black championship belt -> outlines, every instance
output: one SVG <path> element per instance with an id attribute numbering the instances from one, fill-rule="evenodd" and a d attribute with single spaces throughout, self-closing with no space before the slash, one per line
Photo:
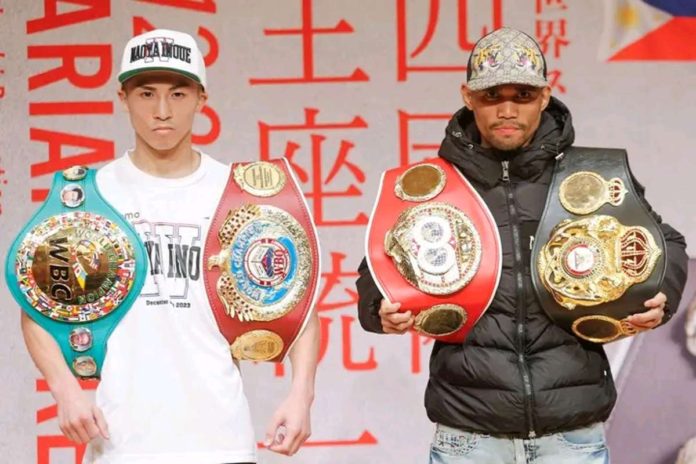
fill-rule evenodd
<path id="1" fill-rule="evenodd" d="M 637 193 L 632 180 L 625 150 L 576 147 L 572 147 L 558 157 L 545 208 L 535 237 L 532 255 L 532 280 L 539 303 L 554 322 L 582 339 L 597 343 L 605 343 L 636 334 L 639 330 L 625 320 L 628 315 L 645 311 L 644 302 L 653 297 L 660 291 L 666 270 L 665 241 L 660 228 Z"/>

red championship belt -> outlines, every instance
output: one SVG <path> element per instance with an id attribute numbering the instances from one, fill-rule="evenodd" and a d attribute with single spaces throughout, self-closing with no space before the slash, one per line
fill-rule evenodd
<path id="1" fill-rule="evenodd" d="M 437 159 L 386 171 L 382 176 L 378 198 L 371 216 L 367 234 L 367 262 L 377 285 L 387 301 L 401 303 L 400 312 L 412 311 L 416 318 L 414 328 L 423 334 L 447 343 L 461 343 L 488 307 L 498 286 L 502 265 L 501 245 L 496 224 L 488 208 L 478 194 L 461 173 L 444 160 Z"/>
<path id="2" fill-rule="evenodd" d="M 216 320 L 221 332 L 229 342 L 233 356 L 237 359 L 257 361 L 282 361 L 305 327 L 315 302 L 320 271 L 318 237 L 303 195 L 287 161 L 283 159 L 277 160 L 233 164 L 228 182 L 213 219 L 204 250 L 206 269 L 204 273 L 205 288 Z"/>

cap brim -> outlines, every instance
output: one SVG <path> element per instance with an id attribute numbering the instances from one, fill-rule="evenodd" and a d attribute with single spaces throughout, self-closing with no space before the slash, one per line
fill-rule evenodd
<path id="1" fill-rule="evenodd" d="M 471 90 L 476 91 L 483 90 L 502 85 L 526 85 L 534 87 L 541 88 L 549 86 L 548 81 L 540 78 L 520 79 L 518 76 L 517 78 L 501 79 L 475 79 L 467 82 L 467 87 Z"/>
<path id="2" fill-rule="evenodd" d="M 130 70 L 126 72 L 119 74 L 118 79 L 121 84 L 125 83 L 128 80 L 136 75 L 143 74 L 149 72 L 161 72 L 163 71 L 181 75 L 188 78 L 202 86 L 204 84 L 200 81 L 199 77 L 194 74 L 181 70 L 175 69 L 168 67 L 145 67 L 147 68 L 142 68 Z"/>

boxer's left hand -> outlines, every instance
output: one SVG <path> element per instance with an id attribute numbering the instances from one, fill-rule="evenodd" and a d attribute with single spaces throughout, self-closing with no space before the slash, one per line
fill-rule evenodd
<path id="1" fill-rule="evenodd" d="M 271 451 L 289 456 L 295 454 L 303 443 L 308 439 L 311 433 L 310 411 L 312 400 L 310 396 L 300 391 L 291 391 L 287 398 L 283 401 L 274 414 L 267 429 L 265 444 Z"/>
<path id="2" fill-rule="evenodd" d="M 660 292 L 654 297 L 644 302 L 644 306 L 649 309 L 644 312 L 635 314 L 628 316 L 627 321 L 639 329 L 652 329 L 660 324 L 664 316 L 664 310 L 667 299 L 664 293 Z"/>

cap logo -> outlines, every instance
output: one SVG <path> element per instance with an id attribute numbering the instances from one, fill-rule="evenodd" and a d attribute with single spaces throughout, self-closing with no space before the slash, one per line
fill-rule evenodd
<path id="1" fill-rule="evenodd" d="M 131 48 L 130 53 L 130 64 L 142 60 L 146 63 L 150 63 L 157 59 L 163 62 L 167 62 L 171 59 L 182 61 L 191 64 L 191 48 L 175 44 L 173 38 L 159 37 L 147 39 L 145 43 Z"/>
<path id="2" fill-rule="evenodd" d="M 500 45 L 491 45 L 486 47 L 482 47 L 474 57 L 473 62 L 473 72 L 477 74 L 485 74 L 485 73 L 496 69 L 500 64 L 499 60 L 501 47 Z"/>
<path id="3" fill-rule="evenodd" d="M 538 73 L 542 69 L 543 65 L 541 61 L 541 55 L 532 48 L 518 45 L 513 47 L 516 59 L 515 63 L 518 68 L 525 68 Z"/>

